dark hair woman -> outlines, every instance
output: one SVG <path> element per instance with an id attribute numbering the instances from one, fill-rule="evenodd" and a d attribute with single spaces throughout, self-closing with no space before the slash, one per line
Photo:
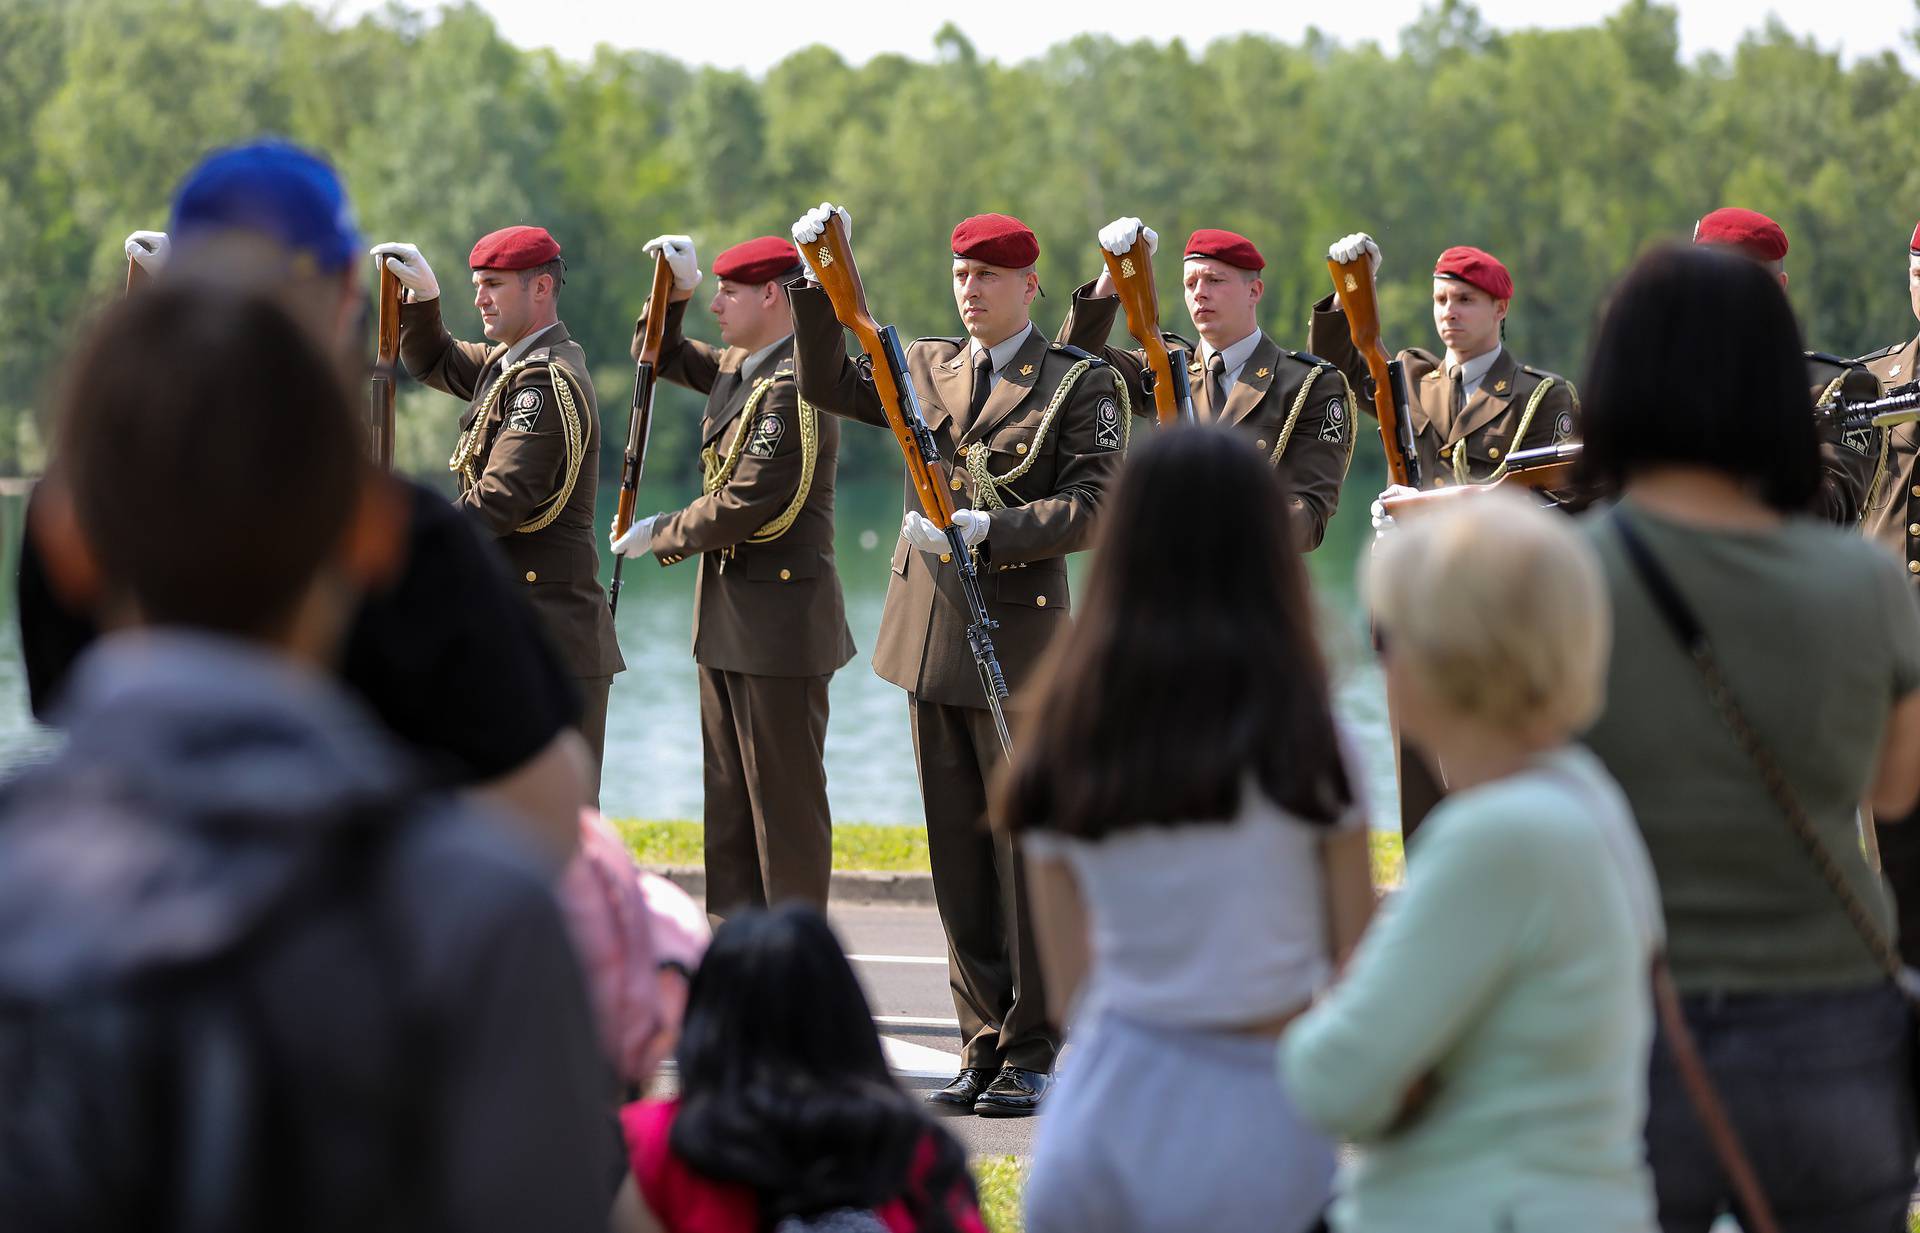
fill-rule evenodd
<path id="1" fill-rule="evenodd" d="M 735 915 L 717 931 L 692 982 L 678 1050 L 680 1096 L 628 1106 L 622 1117 L 643 1205 L 642 1228 L 711 1233 L 817 1229 L 865 1233 L 984 1233 L 963 1151 L 894 1084 L 859 983 L 826 921 L 810 906 L 794 904 Z"/>
<path id="2" fill-rule="evenodd" d="M 1021 837 L 1052 1013 L 1061 1021 L 1084 988 L 1072 1066 L 1049 1097 L 1026 1193 L 1031 1230 L 1307 1229 L 1326 1205 L 1334 1164 L 1332 1144 L 1298 1120 L 1276 1078 L 1273 1041 L 1325 982 L 1372 910 L 1364 812 L 1337 732 L 1304 569 L 1291 537 L 1285 492 L 1272 469 L 1232 433 L 1207 426 L 1161 434 L 1135 453 L 1104 514 L 1100 543 L 1079 620 L 1059 646 L 997 803 L 996 822 Z"/>
<path id="3" fill-rule="evenodd" d="M 1669 247 L 1645 255 L 1619 285 L 1597 334 L 1585 389 L 1586 462 L 1616 504 L 1588 517 L 1584 528 L 1600 553 L 1615 616 L 1615 643 L 1602 714 L 1587 739 L 1629 797 L 1660 881 L 1672 972 L 1705 1058 L 1783 1226 L 1838 1230 L 1899 1228 L 1914 1185 L 1915 1125 L 1908 1075 L 1907 1011 L 1875 949 L 1892 941 L 1893 913 L 1859 842 L 1859 804 L 1900 817 L 1920 794 L 1920 622 L 1909 583 L 1895 561 L 1864 539 L 1797 515 L 1818 480 L 1817 445 L 1797 326 L 1778 282 L 1738 254 Z M 1653 1051 L 1647 1141 L 1664 1229 L 1703 1229 L 1732 1200 L 1662 1042 Z M 1718 704 L 1668 614 L 1684 608 L 1700 626 L 1739 718 Z M 1663 576 L 1677 604 L 1655 600 Z"/>

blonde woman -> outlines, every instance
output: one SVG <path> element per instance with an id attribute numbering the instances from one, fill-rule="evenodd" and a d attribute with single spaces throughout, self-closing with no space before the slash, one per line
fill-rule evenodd
<path id="1" fill-rule="evenodd" d="M 1406 730 L 1447 766 L 1451 793 L 1422 826 L 1410 853 L 1406 886 L 1366 934 L 1339 984 L 1282 1037 L 1280 1073 L 1294 1105 L 1311 1124 L 1362 1149 L 1338 1183 L 1333 1223 L 1341 1233 L 1551 1228 L 1559 1232 L 1652 1230 L 1654 1200 L 1640 1145 L 1652 1024 L 1648 967 L 1662 931 L 1654 875 L 1623 795 L 1593 755 L 1572 742 L 1600 708 L 1609 641 L 1607 598 L 1594 556 L 1568 519 L 1492 492 L 1399 527 L 1378 546 L 1368 571 L 1379 651 L 1392 704 Z"/>

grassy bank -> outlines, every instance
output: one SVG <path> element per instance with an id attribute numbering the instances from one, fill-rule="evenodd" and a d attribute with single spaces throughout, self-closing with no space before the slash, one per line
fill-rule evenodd
<path id="1" fill-rule="evenodd" d="M 860 823 L 835 825 L 833 835 L 835 869 L 887 872 L 925 872 L 929 868 L 925 831 L 918 826 L 892 826 Z M 701 826 L 698 822 L 631 819 L 615 819 L 614 824 L 643 866 L 698 866 L 702 860 Z M 1399 835 L 1373 832 L 1372 851 L 1375 881 L 1386 886 L 1399 883 L 1405 866 Z"/>

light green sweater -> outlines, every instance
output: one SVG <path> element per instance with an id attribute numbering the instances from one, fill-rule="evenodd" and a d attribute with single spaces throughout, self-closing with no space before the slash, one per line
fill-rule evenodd
<path id="1" fill-rule="evenodd" d="M 1657 886 L 1623 795 L 1590 752 L 1569 746 L 1542 756 L 1529 771 L 1448 797 L 1412 841 L 1406 886 L 1373 923 L 1340 983 L 1284 1035 L 1280 1047 L 1280 1074 L 1302 1116 L 1325 1132 L 1360 1145 L 1359 1159 L 1341 1177 L 1333 1220 L 1342 1233 L 1552 1230 L 1556 1233 L 1642 1233 L 1655 1227 L 1650 1177 L 1644 1167 L 1642 1138 L 1652 1017 L 1649 972 L 1660 929 Z M 1388 1136 L 1408 1088 L 1430 1071 L 1438 1082 L 1431 1102 L 1410 1127 Z"/>

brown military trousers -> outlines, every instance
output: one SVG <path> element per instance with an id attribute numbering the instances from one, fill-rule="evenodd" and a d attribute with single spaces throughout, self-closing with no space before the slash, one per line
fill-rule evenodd
<path id="1" fill-rule="evenodd" d="M 1025 872 L 1012 838 L 986 826 L 986 785 L 1004 759 L 989 711 L 927 702 L 909 694 L 910 714 L 929 842 L 931 871 L 937 906 L 949 946 L 949 974 L 962 1043 L 961 1067 L 996 1069 L 1004 1065 L 1049 1072 L 1058 1048 L 1058 1034 L 1048 1021 L 1036 941 L 1032 929 Z"/>
<path id="2" fill-rule="evenodd" d="M 770 677 L 701 667 L 699 671 L 704 777 L 704 836 L 707 908 L 714 916 L 799 899 L 825 910 L 831 871 L 831 822 L 823 758 L 829 710 L 828 691 L 831 674 L 801 677 Z"/>

